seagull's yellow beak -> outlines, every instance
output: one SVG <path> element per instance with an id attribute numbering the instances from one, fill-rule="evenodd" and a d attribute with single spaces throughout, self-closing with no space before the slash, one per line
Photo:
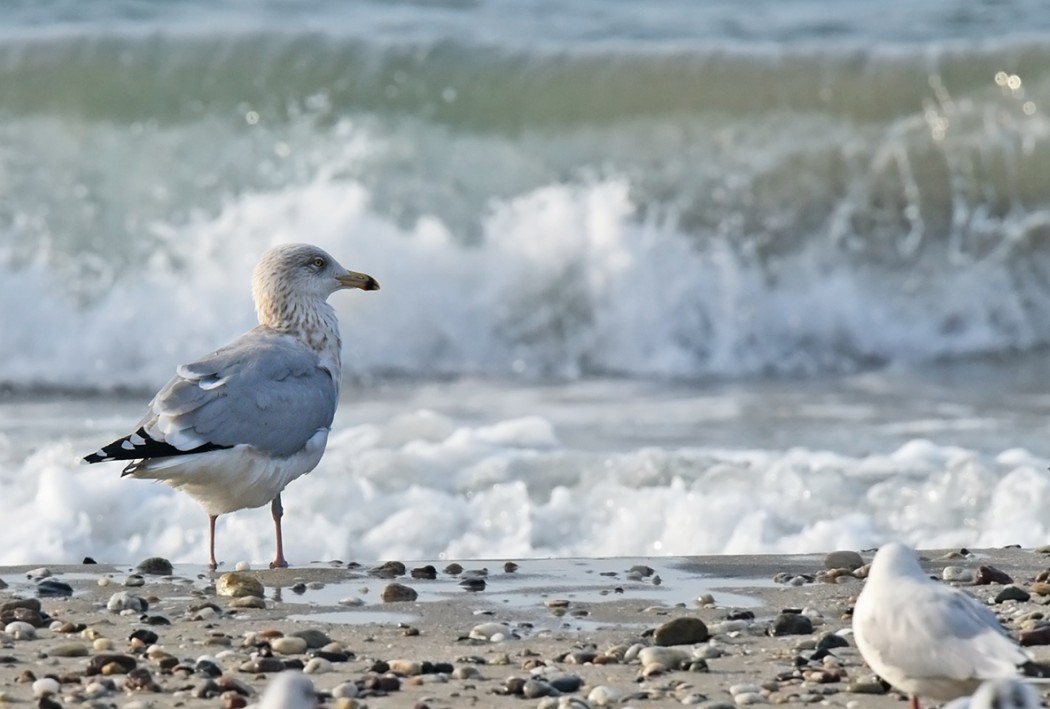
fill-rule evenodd
<path id="1" fill-rule="evenodd" d="M 344 275 L 336 276 L 336 280 L 340 283 L 343 288 L 356 288 L 364 290 L 379 290 L 380 286 L 375 278 L 367 274 L 351 271 L 347 271 Z"/>

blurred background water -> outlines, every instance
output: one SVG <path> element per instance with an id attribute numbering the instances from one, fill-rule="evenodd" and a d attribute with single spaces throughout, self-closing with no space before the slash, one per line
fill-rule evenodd
<path id="1" fill-rule="evenodd" d="M 255 258 L 274 242 L 308 240 L 381 280 L 380 294 L 335 296 L 344 332 L 345 396 L 327 456 L 315 473 L 288 489 L 286 505 L 302 556 L 524 556 L 821 550 L 833 546 L 869 546 L 894 536 L 916 544 L 1043 543 L 1048 532 L 1037 510 L 1050 502 L 1046 347 L 1050 339 L 1050 9 L 1021 0 L 660 2 L 468 0 L 421 2 L 28 0 L 0 5 L 0 490 L 15 523 L 0 531 L 0 563 L 71 560 L 86 554 L 124 560 L 146 548 L 182 561 L 202 558 L 203 513 L 162 486 L 118 479 L 116 467 L 79 468 L 74 461 L 129 426 L 176 366 L 215 348 L 254 323 L 248 284 Z M 227 518 L 228 558 L 267 558 L 265 511 Z"/>

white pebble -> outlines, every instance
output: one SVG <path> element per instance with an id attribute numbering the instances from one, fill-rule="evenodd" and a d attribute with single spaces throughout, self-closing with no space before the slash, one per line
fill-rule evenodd
<path id="1" fill-rule="evenodd" d="M 91 682 L 84 689 L 87 698 L 98 698 L 106 695 L 108 691 L 105 686 L 99 682 Z"/>
<path id="2" fill-rule="evenodd" d="M 14 621 L 7 624 L 4 629 L 4 632 L 11 636 L 16 640 L 30 640 L 36 638 L 36 630 L 34 626 L 24 621 Z"/>
<path id="3" fill-rule="evenodd" d="M 111 584 L 111 580 L 108 576 L 103 576 L 98 578 L 97 583 L 98 586 L 103 587 L 109 586 Z"/>
<path id="4" fill-rule="evenodd" d="M 767 704 L 768 702 L 767 698 L 761 694 L 756 692 L 745 692 L 734 695 L 734 700 L 737 705 L 743 706 L 759 704 Z"/>
<path id="5" fill-rule="evenodd" d="M 646 647 L 646 646 L 640 643 L 636 643 L 627 648 L 623 655 L 623 661 L 627 663 L 631 662 L 637 658 L 640 651 Z"/>
<path id="6" fill-rule="evenodd" d="M 52 576 L 51 570 L 46 567 L 40 567 L 27 572 L 27 577 L 35 581 L 38 581 Z"/>
<path id="7" fill-rule="evenodd" d="M 249 562 L 243 560 L 237 562 L 235 566 L 235 571 L 240 572 L 249 571 L 251 570 L 251 566 Z"/>
<path id="8" fill-rule="evenodd" d="M 295 636 L 285 636 L 270 640 L 270 646 L 274 653 L 285 655 L 291 655 L 300 654 L 306 651 L 307 647 L 307 643 L 305 639 Z"/>
<path id="9" fill-rule="evenodd" d="M 621 690 L 604 685 L 599 685 L 592 688 L 587 697 L 587 700 L 596 706 L 610 706 L 618 703 L 624 694 Z"/>
<path id="10" fill-rule="evenodd" d="M 108 638 L 96 638 L 92 643 L 93 649 L 98 652 L 106 652 L 112 650 L 114 646 L 114 644 L 112 640 Z"/>
<path id="11" fill-rule="evenodd" d="M 492 642 L 500 642 L 514 636 L 511 629 L 507 624 L 492 622 L 479 624 L 470 630 L 469 637 L 473 639 L 488 640 Z"/>
<path id="12" fill-rule="evenodd" d="M 318 674 L 327 673 L 333 671 L 333 666 L 331 662 L 321 657 L 313 657 L 305 665 L 303 671 L 306 674 Z"/>
<path id="13" fill-rule="evenodd" d="M 729 691 L 731 695 L 735 696 L 739 694 L 752 693 L 760 693 L 762 689 L 758 686 L 753 684 L 736 684 L 729 687 Z"/>
<path id="14" fill-rule="evenodd" d="M 972 584 L 974 581 L 974 572 L 966 568 L 955 566 L 946 566 L 942 572 L 942 577 L 944 581 L 963 584 Z"/>
<path id="15" fill-rule="evenodd" d="M 55 678 L 45 677 L 34 681 L 32 685 L 33 696 L 37 698 L 58 694 L 60 690 L 60 684 Z"/>
<path id="16" fill-rule="evenodd" d="M 353 698 L 357 696 L 359 691 L 357 685 L 353 681 L 349 682 L 346 682 L 336 686 L 332 691 L 332 696 L 335 698 Z"/>
<path id="17" fill-rule="evenodd" d="M 125 591 L 121 591 L 113 594 L 107 603 L 107 609 L 115 613 L 130 610 L 134 612 L 142 612 L 146 610 L 146 603 L 139 597 L 131 594 Z"/>
<path id="18" fill-rule="evenodd" d="M 357 607 L 362 606 L 366 603 L 364 600 L 358 597 L 348 597 L 339 600 L 337 604 L 350 607 Z"/>
<path id="19" fill-rule="evenodd" d="M 643 649 L 638 653 L 638 658 L 643 666 L 658 664 L 670 669 L 676 669 L 686 663 L 691 659 L 691 652 L 675 647 L 651 646 Z"/>

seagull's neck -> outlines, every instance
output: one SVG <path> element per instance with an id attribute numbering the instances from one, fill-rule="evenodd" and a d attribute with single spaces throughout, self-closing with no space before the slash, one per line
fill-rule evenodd
<path id="1" fill-rule="evenodd" d="M 337 387 L 340 379 L 341 363 L 341 341 L 336 313 L 333 307 L 325 301 L 314 298 L 306 299 L 287 298 L 280 301 L 273 299 L 266 299 L 257 303 L 257 313 L 261 325 L 277 332 L 294 336 L 303 342 L 317 353 L 322 365 L 330 371 Z"/>

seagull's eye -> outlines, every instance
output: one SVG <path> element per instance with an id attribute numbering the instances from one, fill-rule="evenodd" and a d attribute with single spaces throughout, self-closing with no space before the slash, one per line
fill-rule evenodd
<path id="1" fill-rule="evenodd" d="M 310 261 L 312 266 L 319 270 L 324 268 L 326 264 L 325 259 L 319 256 L 314 258 Z"/>

